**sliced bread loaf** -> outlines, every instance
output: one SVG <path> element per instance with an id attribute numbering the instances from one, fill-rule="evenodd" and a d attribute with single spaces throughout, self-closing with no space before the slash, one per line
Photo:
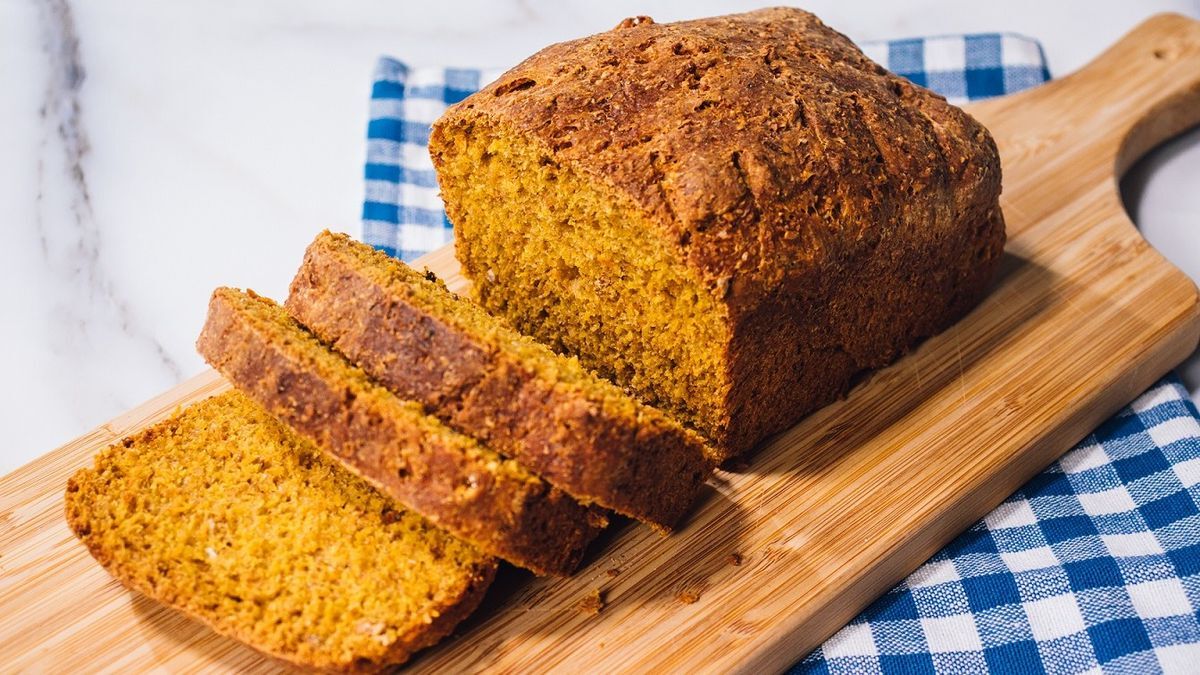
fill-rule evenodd
<path id="1" fill-rule="evenodd" d="M 410 267 L 347 236 L 324 232 L 311 244 L 292 284 L 286 307 L 297 320 L 397 395 L 418 401 L 440 419 L 524 464 L 548 481 L 584 502 L 592 502 L 666 530 L 675 524 L 691 505 L 709 472 L 703 439 L 656 409 L 638 403 L 615 386 L 581 367 L 576 359 L 560 356 Z"/>
<path id="2" fill-rule="evenodd" d="M 436 642 L 476 607 L 496 572 L 494 559 L 405 510 L 330 459 L 238 392 L 230 392 L 202 401 L 98 454 L 93 468 L 81 470 L 69 481 L 65 501 L 69 525 L 95 558 L 121 582 L 263 652 L 302 666 L 339 671 L 368 671 L 405 661 L 413 652 Z"/>
<path id="3" fill-rule="evenodd" d="M 573 571 L 604 518 L 517 464 L 425 414 L 418 403 L 398 398 L 333 352 L 288 316 L 281 306 L 253 293 L 220 287 L 212 295 L 207 321 L 197 343 L 198 350 L 215 368 L 274 415 L 398 501 L 484 551 L 541 574 L 565 575 Z"/>

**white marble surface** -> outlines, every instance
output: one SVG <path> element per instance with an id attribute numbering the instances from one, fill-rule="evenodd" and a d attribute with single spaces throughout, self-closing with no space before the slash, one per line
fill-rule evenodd
<path id="1" fill-rule="evenodd" d="M 626 15 L 645 14 L 668 20 L 750 9 L 765 3 L 712 0 L 587 2 L 554 0 L 443 2 L 264 0 L 248 3 L 136 0 L 0 0 L 0 205 L 6 237 L 0 248 L 0 369 L 7 385 L 0 389 L 0 424 L 10 439 L 0 447 L 1 475 L 202 369 L 192 346 L 212 287 L 222 284 L 248 286 L 279 298 L 311 236 L 324 226 L 358 233 L 367 100 L 374 57 L 385 52 L 418 64 L 507 65 L 549 42 L 607 29 Z M 1196 0 L 1017 2 L 933 0 L 854 2 L 811 0 L 805 6 L 857 40 L 1009 29 L 1042 39 L 1055 75 L 1075 69 L 1150 13 L 1173 10 L 1200 16 Z M 1134 212 L 1148 235 L 1176 262 L 1200 279 L 1200 132 L 1158 151 L 1127 183 L 1136 196 Z M 1200 382 L 1193 364 L 1192 387 Z"/>

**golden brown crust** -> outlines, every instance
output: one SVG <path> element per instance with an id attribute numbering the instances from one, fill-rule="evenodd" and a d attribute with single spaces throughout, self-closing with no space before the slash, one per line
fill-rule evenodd
<path id="1" fill-rule="evenodd" d="M 208 318 L 196 345 L 202 356 L 242 391 L 330 455 L 401 503 L 482 550 L 540 574 L 567 575 L 577 566 L 599 525 L 596 515 L 561 491 L 532 476 L 514 476 L 498 468 L 494 455 L 470 452 L 475 443 L 439 424 L 441 433 L 429 433 L 402 401 L 373 384 L 366 390 L 312 367 L 294 345 L 313 339 L 298 325 L 294 325 L 294 338 L 286 342 L 260 329 L 233 289 L 217 289 L 210 302 Z"/>
<path id="2" fill-rule="evenodd" d="M 343 236 L 326 232 L 312 243 L 292 284 L 286 307 L 296 319 L 400 397 L 416 400 L 444 421 L 520 462 L 569 494 L 669 530 L 689 509 L 709 472 L 702 440 L 659 413 L 639 405 L 605 383 L 593 382 L 595 389 L 609 389 L 628 406 L 606 406 L 600 393 L 562 384 L 522 360 L 522 355 L 469 332 L 464 318 L 457 326 L 449 312 L 474 310 L 451 302 L 438 310 L 415 300 L 412 284 L 433 285 L 397 261 Z M 559 359 L 545 349 L 548 360 Z"/>
<path id="3" fill-rule="evenodd" d="M 632 20 L 609 32 L 547 47 L 453 108 L 435 126 L 430 146 L 436 167 L 453 148 L 446 136 L 482 123 L 543 147 L 547 158 L 591 178 L 624 207 L 643 212 L 657 228 L 660 241 L 728 306 L 730 338 L 725 357 L 730 388 L 724 418 L 710 425 L 725 430 L 713 439 L 725 457 L 734 456 L 845 391 L 855 373 L 884 365 L 919 341 L 952 323 L 981 297 L 999 262 L 1005 236 L 998 200 L 1001 176 L 997 149 L 986 129 L 959 108 L 872 63 L 849 40 L 800 9 L 778 8 L 667 25 Z M 452 221 L 465 216 L 450 199 L 446 207 Z"/>

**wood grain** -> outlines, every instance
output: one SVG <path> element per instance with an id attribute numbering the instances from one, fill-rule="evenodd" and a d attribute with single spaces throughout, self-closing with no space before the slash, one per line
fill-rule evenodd
<path id="1" fill-rule="evenodd" d="M 782 669 L 801 657 L 1193 350 L 1200 334 L 1197 288 L 1142 240 L 1122 209 L 1115 180 L 1145 150 L 1200 121 L 1200 22 L 1160 15 L 1139 27 L 1080 73 L 1034 90 L 970 107 L 998 139 L 1005 173 L 1003 202 L 1011 237 L 995 292 L 965 320 L 767 445 L 742 472 L 721 472 L 681 533 L 664 540 L 643 527 L 622 527 L 601 543 L 580 573 L 566 581 L 503 575 L 482 610 L 452 639 L 418 657 L 416 670 L 768 671 Z M 201 375 L 0 480 L 0 665 L 17 670 L 229 670 L 259 672 L 283 668 L 149 601 L 125 592 L 90 559 L 63 523 L 61 497 L 66 478 L 105 445 L 225 386 L 216 375 Z M 447 248 L 422 260 L 456 288 L 465 285 Z M 607 606 L 596 616 L 580 613 L 575 605 L 594 589 L 602 590 Z"/>

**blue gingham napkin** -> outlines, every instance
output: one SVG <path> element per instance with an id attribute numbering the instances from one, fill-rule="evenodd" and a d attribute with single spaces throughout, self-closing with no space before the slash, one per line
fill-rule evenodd
<path id="1" fill-rule="evenodd" d="M 1200 418 L 1184 387 L 1173 374 L 1158 383 L 935 556 L 792 669 L 794 673 L 965 673 L 1200 672 L 1200 508 Z"/>
<path id="2" fill-rule="evenodd" d="M 1200 416 L 1176 376 L 1163 379 L 924 565 L 793 668 L 793 673 L 1136 672 L 1200 672 Z M 413 68 L 385 57 L 378 62 L 371 101 L 363 224 L 365 241 L 407 261 L 452 241 L 452 229 L 443 211 L 426 146 L 431 122 L 449 105 L 464 98 L 500 74 L 499 70 Z M 1050 78 L 1038 43 L 1007 33 L 898 40 L 861 45 L 867 54 L 890 69 L 959 103 L 1032 87 Z"/>

